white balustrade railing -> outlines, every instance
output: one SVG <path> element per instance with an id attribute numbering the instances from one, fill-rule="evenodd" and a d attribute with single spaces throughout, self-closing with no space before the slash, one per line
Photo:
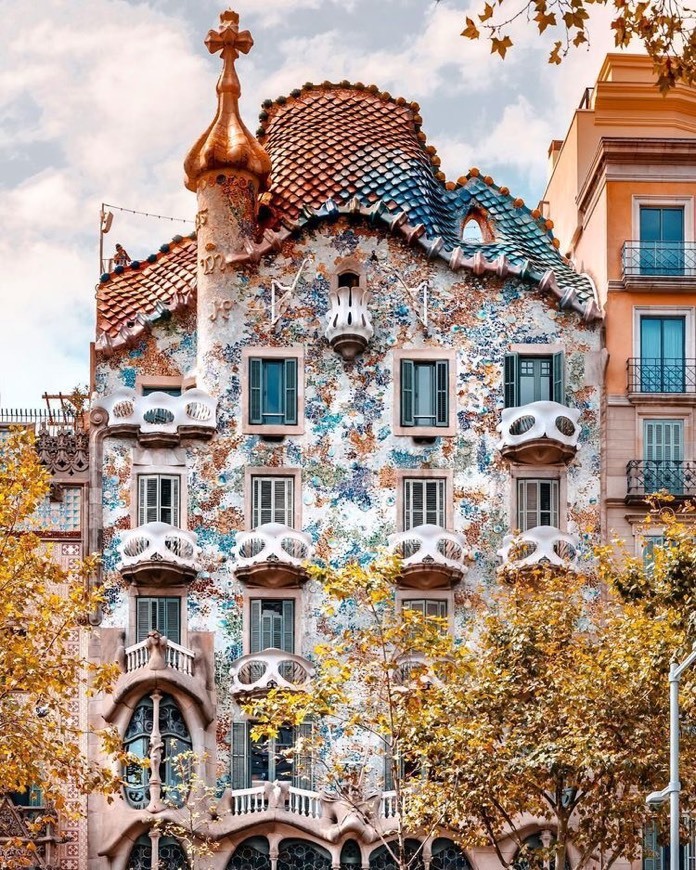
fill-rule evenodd
<path id="1" fill-rule="evenodd" d="M 268 802 L 265 784 L 244 789 L 239 789 L 231 791 L 232 813 L 236 815 L 241 815 L 261 812 L 267 809 Z"/>
<path id="2" fill-rule="evenodd" d="M 547 438 L 571 448 L 576 448 L 580 432 L 579 419 L 582 411 L 551 401 L 538 401 L 519 407 L 505 408 L 502 412 L 501 421 L 496 428 L 501 434 L 501 439 L 498 445 L 498 449 L 523 445 L 538 439 Z"/>
<path id="3" fill-rule="evenodd" d="M 93 408 L 101 408 L 109 414 L 109 427 L 132 427 L 144 435 L 151 434 L 176 434 L 180 427 L 214 431 L 217 424 L 217 401 L 202 390 L 190 389 L 177 396 L 157 391 L 144 396 L 136 393 L 134 389 L 120 388 L 109 395 L 99 399 L 94 403 Z"/>
<path id="4" fill-rule="evenodd" d="M 272 688 L 280 688 L 294 690 L 307 690 L 315 673 L 311 663 L 301 657 L 272 647 L 258 653 L 249 654 L 240 658 L 234 662 L 230 671 L 231 681 L 231 690 L 233 694 L 268 690 Z"/>
<path id="5" fill-rule="evenodd" d="M 156 648 L 164 651 L 164 657 L 159 659 L 164 665 L 189 676 L 194 676 L 194 663 L 195 657 L 193 652 L 178 644 L 153 632 L 149 637 L 125 649 L 126 674 L 148 666 L 153 652 Z"/>
<path id="6" fill-rule="evenodd" d="M 240 532 L 237 536 L 237 542 L 234 552 L 237 566 L 247 566 L 269 561 L 274 561 L 298 566 L 312 557 L 313 551 L 311 537 L 307 534 L 278 523 L 262 524 L 252 531 Z"/>
<path id="7" fill-rule="evenodd" d="M 190 676 L 193 676 L 194 660 L 194 653 L 191 651 L 168 639 L 166 647 L 165 658 L 168 667 Z"/>
<path id="8" fill-rule="evenodd" d="M 403 557 L 403 565 L 408 566 L 423 563 L 431 563 L 442 564 L 466 573 L 467 569 L 465 562 L 469 554 L 465 540 L 461 534 L 448 531 L 439 526 L 431 524 L 424 524 L 389 536 L 388 541 L 390 550 L 397 553 Z"/>
<path id="9" fill-rule="evenodd" d="M 380 814 L 382 818 L 389 819 L 395 818 L 398 813 L 397 798 L 396 791 L 386 791 L 382 793 L 380 801 Z"/>
<path id="10" fill-rule="evenodd" d="M 506 567 L 518 568 L 544 564 L 574 569 L 579 542 L 576 536 L 567 534 L 552 526 L 538 526 L 516 535 L 507 535 L 503 541 L 503 547 L 497 552 Z"/>
<path id="11" fill-rule="evenodd" d="M 150 657 L 150 650 L 146 639 L 136 644 L 125 649 L 126 663 L 126 672 L 130 673 L 147 665 Z"/>
<path id="12" fill-rule="evenodd" d="M 298 815 L 316 819 L 320 818 L 322 814 L 322 807 L 319 793 L 291 786 L 289 788 L 288 808 L 289 812 Z"/>
<path id="13" fill-rule="evenodd" d="M 163 562 L 193 569 L 196 569 L 196 560 L 199 553 L 196 534 L 165 523 L 152 522 L 124 532 L 119 548 L 123 567 L 133 567 L 151 561 Z"/>

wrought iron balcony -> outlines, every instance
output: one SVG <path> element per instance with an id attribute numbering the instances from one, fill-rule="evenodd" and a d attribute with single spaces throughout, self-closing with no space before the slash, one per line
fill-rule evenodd
<path id="1" fill-rule="evenodd" d="M 430 589 L 451 587 L 462 579 L 467 572 L 466 560 L 469 555 L 465 539 L 460 534 L 448 531 L 439 526 L 431 524 L 425 524 L 389 536 L 388 542 L 391 551 L 403 557 L 402 569 L 399 579 L 399 585 L 407 588 Z"/>
<path id="2" fill-rule="evenodd" d="M 230 672 L 232 681 L 231 690 L 233 695 L 265 692 L 273 688 L 287 689 L 297 691 L 308 690 L 314 670 L 310 662 L 299 656 L 274 648 L 270 648 L 260 652 L 249 654 L 240 658 L 233 663 Z"/>
<path id="3" fill-rule="evenodd" d="M 162 636 L 157 632 L 151 632 L 149 636 L 142 641 L 125 649 L 125 673 L 131 673 L 145 667 L 157 670 L 167 667 L 189 676 L 194 676 L 194 652 Z"/>
<path id="4" fill-rule="evenodd" d="M 630 460 L 627 465 L 627 500 L 641 500 L 650 495 L 664 491 L 676 498 L 696 497 L 696 463 L 691 461 L 667 460 Z"/>
<path id="5" fill-rule="evenodd" d="M 100 409 L 108 415 L 108 428 L 110 433 L 118 435 L 135 435 L 140 443 L 155 446 L 170 446 L 178 444 L 183 437 L 211 438 L 216 428 L 216 400 L 200 389 L 191 389 L 177 396 L 157 391 L 144 396 L 131 389 L 121 388 L 94 403 L 94 409 Z"/>
<path id="6" fill-rule="evenodd" d="M 498 447 L 504 457 L 526 464 L 553 464 L 570 461 L 576 453 L 580 431 L 579 422 L 581 411 L 552 401 L 538 401 L 519 407 L 506 408 L 502 411 L 501 420 L 497 427 L 501 437 Z"/>
<path id="7" fill-rule="evenodd" d="M 537 526 L 519 534 L 505 536 L 502 548 L 497 552 L 505 568 L 513 569 L 549 565 L 570 569 L 575 567 L 576 554 L 578 546 L 578 540 L 575 536 L 564 533 L 552 526 Z"/>
<path id="8" fill-rule="evenodd" d="M 655 394 L 675 394 L 696 393 L 696 359 L 674 358 L 632 358 L 627 361 L 628 381 L 628 391 L 632 393 Z"/>
<path id="9" fill-rule="evenodd" d="M 660 278 L 679 279 L 693 278 L 696 274 L 696 242 L 672 241 L 658 241 L 652 242 L 636 240 L 624 241 L 622 252 L 623 278 L 640 279 Z"/>
<path id="10" fill-rule="evenodd" d="M 199 552 L 196 534 L 165 523 L 152 522 L 124 532 L 119 548 L 121 559 L 121 574 L 128 582 L 147 581 L 147 585 L 166 585 L 191 579 L 197 574 L 197 559 Z"/>
<path id="11" fill-rule="evenodd" d="M 314 549 L 309 535 L 278 523 L 262 524 L 253 531 L 239 533 L 234 553 L 236 558 L 235 573 L 238 579 L 246 583 L 276 588 L 295 586 L 305 581 L 308 575 L 302 564 L 312 557 Z"/>

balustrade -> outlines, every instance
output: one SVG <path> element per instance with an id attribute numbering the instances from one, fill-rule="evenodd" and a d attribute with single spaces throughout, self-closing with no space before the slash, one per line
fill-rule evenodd
<path id="1" fill-rule="evenodd" d="M 233 694 L 259 693 L 274 688 L 297 690 L 308 690 L 314 670 L 310 662 L 299 656 L 273 648 L 241 657 L 233 664 L 230 672 L 231 678 L 231 690 Z"/>
<path id="2" fill-rule="evenodd" d="M 160 635 L 156 632 L 152 632 L 146 639 L 125 649 L 125 673 L 131 673 L 142 668 L 149 667 L 156 669 L 167 667 L 189 676 L 194 676 L 194 653 L 182 646 Z"/>

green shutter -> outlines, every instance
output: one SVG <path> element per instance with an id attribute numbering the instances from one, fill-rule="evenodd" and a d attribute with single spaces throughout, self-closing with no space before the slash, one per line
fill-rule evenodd
<path id="1" fill-rule="evenodd" d="M 257 653 L 262 650 L 261 639 L 261 620 L 262 616 L 261 612 L 262 600 L 258 599 L 253 599 L 250 603 L 250 653 Z"/>
<path id="2" fill-rule="evenodd" d="M 519 357 L 517 353 L 507 353 L 504 359 L 504 395 L 505 407 L 518 407 Z"/>
<path id="3" fill-rule="evenodd" d="M 262 360 L 259 358 L 250 358 L 249 363 L 249 424 L 263 424 L 262 401 Z"/>
<path id="4" fill-rule="evenodd" d="M 311 744 L 302 748 L 300 754 L 294 754 L 293 759 L 293 781 L 292 783 L 294 787 L 313 791 L 315 787 L 314 777 L 313 748 Z M 296 737 L 308 741 L 312 741 L 314 734 L 313 724 L 310 722 L 303 722 L 295 730 Z"/>
<path id="5" fill-rule="evenodd" d="M 449 426 L 449 364 L 447 360 L 440 360 L 435 363 L 436 371 L 436 426 Z"/>
<path id="6" fill-rule="evenodd" d="M 154 627 L 153 610 L 153 598 L 136 598 L 136 643 L 143 641 Z"/>
<path id="7" fill-rule="evenodd" d="M 233 790 L 248 788 L 250 786 L 249 765 L 249 747 L 248 726 L 248 722 L 234 722 L 232 726 L 231 769 L 231 782 Z"/>
<path id="8" fill-rule="evenodd" d="M 384 791 L 390 791 L 394 790 L 394 761 L 391 747 L 385 738 L 384 743 Z"/>
<path id="9" fill-rule="evenodd" d="M 282 626 L 281 647 L 285 652 L 294 653 L 294 599 L 284 599 L 282 603 Z"/>
<path id="10" fill-rule="evenodd" d="M 565 395 L 565 369 L 564 352 L 553 353 L 553 400 L 560 404 L 566 404 Z"/>
<path id="11" fill-rule="evenodd" d="M 297 425 L 298 420 L 297 399 L 297 358 L 289 358 L 284 361 L 284 387 L 285 391 L 284 422 L 285 425 Z"/>
<path id="12" fill-rule="evenodd" d="M 160 515 L 159 492 L 160 488 L 158 475 L 140 475 L 138 479 L 139 486 L 138 503 L 138 525 L 143 525 L 147 523 L 160 521 Z"/>
<path id="13" fill-rule="evenodd" d="M 168 597 L 159 599 L 159 605 L 162 615 L 161 621 L 158 618 L 159 631 L 168 639 L 179 645 L 181 641 L 180 620 L 181 600 L 178 598 Z"/>
<path id="14" fill-rule="evenodd" d="M 414 413 L 414 363 L 410 360 L 401 360 L 401 394 L 400 398 L 401 408 L 401 426 L 415 426 Z"/>

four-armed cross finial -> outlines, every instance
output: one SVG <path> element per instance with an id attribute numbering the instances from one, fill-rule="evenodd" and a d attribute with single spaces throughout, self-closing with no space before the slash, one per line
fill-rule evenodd
<path id="1" fill-rule="evenodd" d="M 217 30 L 211 29 L 205 39 L 205 43 L 210 53 L 213 54 L 228 47 L 233 49 L 235 58 L 239 52 L 247 54 L 253 45 L 253 39 L 248 29 L 239 33 L 239 15 L 229 8 L 220 14 L 220 24 Z"/>

